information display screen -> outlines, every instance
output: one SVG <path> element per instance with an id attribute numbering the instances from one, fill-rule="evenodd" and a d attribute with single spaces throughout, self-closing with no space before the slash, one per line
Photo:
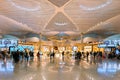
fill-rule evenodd
<path id="1" fill-rule="evenodd" d="M 13 46 L 17 46 L 18 44 L 18 40 L 12 39 L 0 39 L 0 48 L 3 48 Z"/>
<path id="2" fill-rule="evenodd" d="M 108 41 L 104 41 L 103 44 L 99 44 L 98 46 L 99 48 L 112 47 L 118 47 L 116 46 L 120 45 L 120 40 L 106 40 Z"/>
<path id="3" fill-rule="evenodd" d="M 25 51 L 23 50 L 27 49 L 31 51 L 33 51 L 34 50 L 34 46 L 26 45 L 20 45 L 16 47 L 10 47 L 10 51 L 15 51 L 19 50 L 20 51 Z"/>

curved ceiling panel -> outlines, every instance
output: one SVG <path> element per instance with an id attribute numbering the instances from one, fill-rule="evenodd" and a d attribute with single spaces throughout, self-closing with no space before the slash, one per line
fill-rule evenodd
<path id="1" fill-rule="evenodd" d="M 15 36 L 11 35 L 3 35 L 2 38 L 5 39 L 3 38 L 12 39 L 17 39 L 18 41 L 19 38 Z"/>
<path id="2" fill-rule="evenodd" d="M 4 33 L 17 32 L 32 32 L 32 29 L 26 25 L 21 23 L 19 23 L 14 20 L 4 16 L 0 15 L 0 25 L 1 33 L 2 31 L 4 35 Z"/>
<path id="3" fill-rule="evenodd" d="M 86 34 L 94 34 L 99 35 L 103 37 L 107 37 L 111 35 L 120 33 L 119 26 L 120 16 L 120 0 L 0 0 L 0 34 L 8 34 L 20 36 L 20 37 L 28 33 L 32 33 L 41 34 L 48 37 L 49 38 L 55 39 L 59 39 L 59 38 L 55 36 L 61 32 L 62 32 L 68 35 L 70 40 L 78 40 L 80 39 L 80 35 L 81 33 Z M 47 40 L 47 38 L 45 37 L 43 38 Z M 68 37 L 65 37 L 65 39 L 68 39 Z M 35 36 L 34 34 L 33 38 Z"/>
<path id="4" fill-rule="evenodd" d="M 35 37 L 40 38 L 40 35 L 38 34 L 33 33 L 29 33 L 25 35 L 25 37 L 30 38 L 31 37 Z"/>
<path id="5" fill-rule="evenodd" d="M 120 28 L 119 23 L 120 19 L 120 15 L 113 17 L 111 19 L 104 21 L 106 22 L 100 22 L 102 23 L 95 25 L 97 26 L 94 26 L 88 30 L 88 32 L 93 31 L 91 32 L 97 33 L 103 35 L 112 35 L 120 33 L 119 26 Z"/>
<path id="6" fill-rule="evenodd" d="M 52 31 L 77 31 L 77 29 L 75 25 L 62 13 L 60 12 L 56 14 L 53 18 L 52 20 L 51 18 L 51 20 L 45 28 L 45 30 Z"/>
<path id="7" fill-rule="evenodd" d="M 120 34 L 116 34 L 118 35 L 115 35 L 108 37 L 105 39 L 104 40 L 104 41 L 109 40 L 120 40 Z"/>
<path id="8" fill-rule="evenodd" d="M 55 5 L 59 7 L 61 7 L 70 0 L 47 0 L 49 1 Z"/>
<path id="9" fill-rule="evenodd" d="M 92 42 L 100 41 L 98 40 L 100 39 L 91 37 L 87 37 L 83 39 L 84 44 L 85 43 Z"/>
<path id="10" fill-rule="evenodd" d="M 104 8 L 107 6 L 109 6 L 112 2 L 114 0 L 105 0 L 107 1 L 99 5 L 92 7 L 89 6 L 89 7 L 82 4 L 80 4 L 80 8 L 87 11 L 92 11 Z"/>
<path id="11" fill-rule="evenodd" d="M 38 4 L 38 2 L 31 0 L 23 0 L 25 1 L 19 0 L 7 0 L 10 4 L 11 2 L 11 5 L 19 9 L 26 11 L 36 11 L 40 10 L 40 4 Z"/>
<path id="12" fill-rule="evenodd" d="M 31 38 L 26 38 L 26 41 L 29 42 L 39 42 L 40 41 L 39 38 L 35 37 L 29 37 Z"/>
<path id="13" fill-rule="evenodd" d="M 83 35 L 84 39 L 86 37 L 98 38 L 100 36 L 96 34 L 89 34 L 91 33 Z"/>
<path id="14" fill-rule="evenodd" d="M 25 1 L 21 0 L 1 0 L 0 3 L 0 14 L 8 17 L 15 20 L 15 21 L 19 22 L 23 24 L 25 24 L 32 28 L 36 33 L 40 33 L 43 29 L 44 31 L 44 27 L 52 16 L 54 14 L 55 8 L 50 4 L 46 1 L 44 0 L 23 0 Z M 37 10 L 34 10 L 34 8 L 36 9 L 35 5 L 36 6 L 40 6 L 41 7 Z"/>
<path id="15" fill-rule="evenodd" d="M 65 13 L 70 17 L 71 17 L 74 22 L 77 26 L 78 28 L 79 26 L 79 31 L 81 32 L 85 32 L 92 27 L 101 22 L 103 22 L 110 19 L 111 18 L 115 16 L 120 14 L 120 1 L 118 0 L 111 0 L 113 1 L 109 0 L 72 0 L 70 4 L 69 2 L 69 4 L 65 6 Z M 86 10 L 81 9 L 80 6 L 81 5 L 88 6 L 89 8 L 87 9 L 90 9 L 92 6 L 92 8 L 96 6 L 97 9 L 97 6 L 102 5 L 100 6 L 104 5 L 102 8 L 91 11 L 89 10 L 88 11 Z M 106 7 L 105 5 L 106 3 Z"/>

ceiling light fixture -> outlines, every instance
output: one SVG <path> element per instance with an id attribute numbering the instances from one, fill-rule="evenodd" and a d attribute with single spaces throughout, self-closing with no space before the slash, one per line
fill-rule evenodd
<path id="1" fill-rule="evenodd" d="M 60 26 L 65 26 L 69 23 L 63 22 L 59 23 L 61 22 L 59 22 L 56 22 L 55 25 Z"/>
<path id="2" fill-rule="evenodd" d="M 35 8 L 26 8 L 18 5 L 11 0 L 8 0 L 11 4 L 17 8 L 22 9 L 20 10 L 31 11 L 38 11 L 40 8 L 40 6 L 36 6 Z M 37 2 L 36 1 L 36 3 L 37 3 Z"/>
<path id="3" fill-rule="evenodd" d="M 98 26 L 101 26 L 107 23 L 104 22 L 101 22 L 99 23 L 87 30 L 87 32 L 91 31 L 95 29 L 97 29 Z"/>
<path id="4" fill-rule="evenodd" d="M 89 29 L 88 30 L 87 32 L 92 31 L 95 29 L 98 29 L 98 27 L 103 26 L 110 28 L 110 24 L 107 22 L 101 22 L 97 24 Z"/>
<path id="5" fill-rule="evenodd" d="M 112 3 L 112 0 L 107 0 L 107 2 L 105 2 L 105 3 L 100 5 L 96 7 L 92 7 L 90 8 L 83 5 L 80 5 L 80 8 L 84 10 L 91 11 L 97 10 L 105 7 Z"/>

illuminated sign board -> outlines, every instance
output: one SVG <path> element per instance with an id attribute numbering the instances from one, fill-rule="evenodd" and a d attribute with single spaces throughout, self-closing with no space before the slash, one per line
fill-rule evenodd
<path id="1" fill-rule="evenodd" d="M 106 40 L 108 41 L 104 41 L 103 44 L 99 44 L 98 47 L 100 48 L 111 47 L 115 47 L 119 45 L 120 45 L 120 40 Z"/>
<path id="2" fill-rule="evenodd" d="M 86 46 L 85 45 L 84 50 L 85 52 L 89 51 L 88 52 L 92 51 L 92 46 Z"/>
<path id="3" fill-rule="evenodd" d="M 0 39 L 0 47 L 4 47 L 3 48 L 5 47 L 16 46 L 18 45 L 18 40 L 12 39 Z"/>
<path id="4" fill-rule="evenodd" d="M 34 49 L 34 46 L 26 45 L 19 45 L 16 47 L 10 47 L 10 51 L 15 51 L 19 50 L 20 51 L 25 51 L 23 50 L 27 49 L 31 51 L 35 50 Z"/>
<path id="5" fill-rule="evenodd" d="M 116 45 L 112 44 L 108 45 L 104 44 L 99 44 L 98 47 L 101 48 L 112 47 L 116 47 Z"/>

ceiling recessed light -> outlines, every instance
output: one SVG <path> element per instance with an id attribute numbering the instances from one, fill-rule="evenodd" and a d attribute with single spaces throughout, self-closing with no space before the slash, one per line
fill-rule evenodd
<path id="1" fill-rule="evenodd" d="M 80 8 L 84 10 L 91 11 L 97 10 L 105 7 L 112 3 L 112 0 L 106 0 L 108 1 L 103 4 L 99 5 L 95 7 L 90 7 L 90 8 L 83 5 L 80 5 Z"/>
<path id="2" fill-rule="evenodd" d="M 40 7 L 39 5 L 33 8 L 28 8 L 21 6 L 17 4 L 11 0 L 8 0 L 12 5 L 13 6 L 19 9 L 26 11 L 37 11 L 41 8 Z M 36 1 L 36 3 L 37 3 L 37 2 Z"/>
<path id="3" fill-rule="evenodd" d="M 63 22 L 55 22 L 55 25 L 60 26 L 65 26 L 69 23 Z"/>

